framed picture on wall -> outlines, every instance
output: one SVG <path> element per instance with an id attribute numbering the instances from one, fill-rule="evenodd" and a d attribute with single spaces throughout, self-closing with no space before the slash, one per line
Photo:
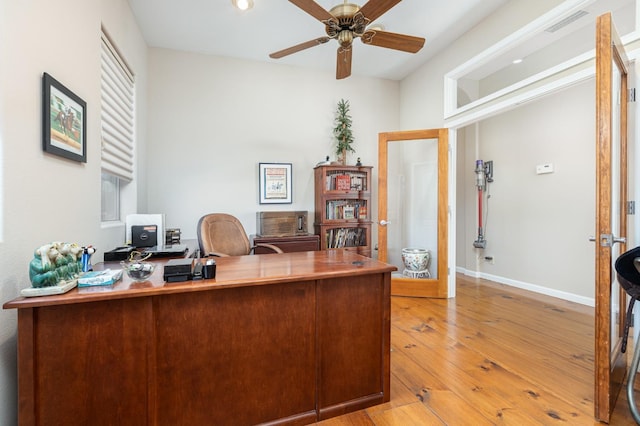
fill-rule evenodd
<path id="1" fill-rule="evenodd" d="M 86 162 L 86 103 L 79 97 L 47 73 L 43 73 L 43 151 L 80 162 Z"/>
<path id="2" fill-rule="evenodd" d="M 292 163 L 259 163 L 259 182 L 260 204 L 279 204 L 292 203 Z"/>

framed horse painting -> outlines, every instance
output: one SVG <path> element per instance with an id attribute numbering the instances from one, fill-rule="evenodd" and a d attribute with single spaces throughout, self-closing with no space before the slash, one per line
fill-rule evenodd
<path id="1" fill-rule="evenodd" d="M 86 162 L 86 103 L 79 97 L 47 73 L 43 73 L 43 151 L 79 162 Z"/>

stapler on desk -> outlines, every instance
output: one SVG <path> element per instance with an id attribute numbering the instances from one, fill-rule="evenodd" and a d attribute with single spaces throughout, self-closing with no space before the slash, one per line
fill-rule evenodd
<path id="1" fill-rule="evenodd" d="M 193 280 L 199 280 L 203 279 L 203 267 L 202 263 L 200 259 L 196 259 L 196 260 L 193 267 Z"/>

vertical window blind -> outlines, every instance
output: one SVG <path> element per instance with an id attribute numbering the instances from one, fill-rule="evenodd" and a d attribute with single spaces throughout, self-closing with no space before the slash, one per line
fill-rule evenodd
<path id="1" fill-rule="evenodd" d="M 103 172 L 116 176 L 126 181 L 133 181 L 134 133 L 134 75 L 103 31 L 101 47 L 101 137 L 102 141 L 101 156 L 101 165 Z"/>

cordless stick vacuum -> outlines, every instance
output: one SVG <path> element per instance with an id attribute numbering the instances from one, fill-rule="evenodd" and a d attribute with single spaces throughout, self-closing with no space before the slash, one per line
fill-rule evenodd
<path id="1" fill-rule="evenodd" d="M 484 165 L 483 160 L 476 160 L 475 175 L 476 173 L 476 183 L 478 199 L 478 232 L 477 239 L 473 243 L 473 247 L 483 249 L 486 247 L 486 240 L 484 239 L 483 228 L 483 216 L 482 212 L 483 198 L 483 194 L 486 187 L 486 178 Z"/>

